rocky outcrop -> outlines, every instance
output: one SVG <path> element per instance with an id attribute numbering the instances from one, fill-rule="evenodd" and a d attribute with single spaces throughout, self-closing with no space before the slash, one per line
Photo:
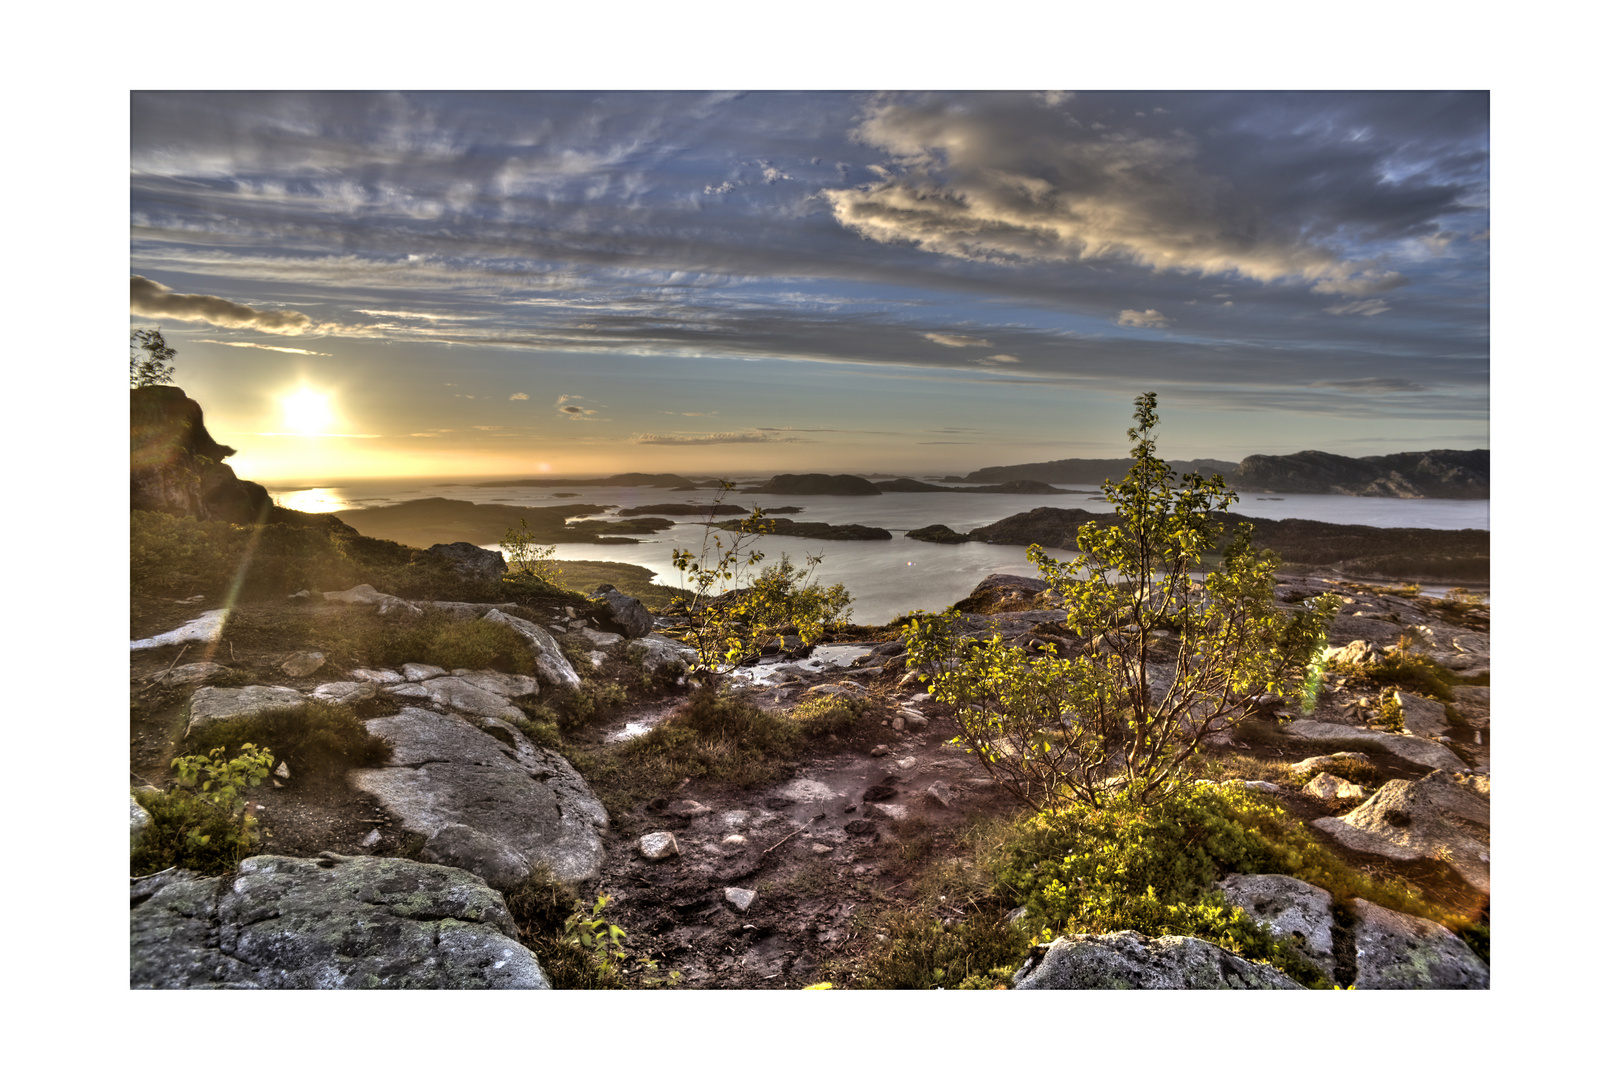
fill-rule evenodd
<path id="1" fill-rule="evenodd" d="M 1471 777 L 1462 780 L 1438 770 L 1417 781 L 1395 780 L 1388 782 L 1366 802 L 1341 818 L 1325 817 L 1310 823 L 1346 847 L 1397 860 L 1433 859 L 1448 863 L 1472 887 L 1486 893 L 1490 889 L 1488 779 Z"/>
<path id="2" fill-rule="evenodd" d="M 539 678 L 550 685 L 576 690 L 581 686 L 580 677 L 564 655 L 552 636 L 534 623 L 498 610 L 491 610 L 484 616 L 484 620 L 509 626 L 519 634 L 528 645 L 534 658 Z"/>
<path id="3" fill-rule="evenodd" d="M 1366 745 L 1395 755 L 1409 762 L 1429 768 L 1459 772 L 1467 771 L 1468 766 L 1449 749 L 1440 743 L 1414 736 L 1365 729 L 1348 725 L 1299 720 L 1289 724 L 1284 730 L 1287 735 L 1305 742 L 1340 742 Z"/>
<path id="4" fill-rule="evenodd" d="M 316 527 L 348 535 L 359 535 L 330 514 L 310 514 L 277 507 L 262 485 L 239 479 L 223 461 L 236 451 L 214 440 L 204 426 L 201 406 L 177 386 L 149 386 L 130 389 L 131 468 L 130 475 L 130 510 L 151 511 L 186 517 L 239 524 L 264 524 Z"/>
<path id="5" fill-rule="evenodd" d="M 387 766 L 350 772 L 350 783 L 373 796 L 411 832 L 426 837 L 421 859 L 472 871 L 497 888 L 514 887 L 539 867 L 561 881 L 573 885 L 597 874 L 605 855 L 598 832 L 607 826 L 606 810 L 577 771 L 558 754 L 535 746 L 510 724 L 499 724 L 500 739 L 459 718 L 408 706 L 397 715 L 365 721 L 368 730 L 387 739 L 394 746 Z"/>
<path id="6" fill-rule="evenodd" d="M 1304 989 L 1300 985 L 1270 967 L 1251 963 L 1211 943 L 1190 937 L 1172 936 L 1150 939 L 1133 930 L 1101 935 L 1088 934 L 1065 936 L 1054 941 L 1039 960 L 1029 960 L 1015 977 L 1015 989 Z"/>
<path id="7" fill-rule="evenodd" d="M 534 954 L 516 941 L 517 930 L 499 894 L 468 871 L 399 859 L 324 855 L 313 860 L 271 855 L 245 859 L 234 876 L 211 878 L 174 870 L 132 883 L 130 924 L 131 988 L 329 989 L 334 988 L 425 989 L 549 989 L 549 983 Z"/>
<path id="8" fill-rule="evenodd" d="M 1043 579 L 1005 574 L 992 574 L 976 585 L 968 597 L 952 606 L 952 610 L 976 614 L 988 614 L 1042 610 L 1052 610 L 1057 599 L 1047 591 L 1047 584 Z"/>
<path id="9" fill-rule="evenodd" d="M 677 667 L 684 672 L 698 663 L 699 657 L 695 649 L 660 634 L 649 634 L 635 642 L 641 665 L 647 672 L 656 673 L 665 666 Z"/>

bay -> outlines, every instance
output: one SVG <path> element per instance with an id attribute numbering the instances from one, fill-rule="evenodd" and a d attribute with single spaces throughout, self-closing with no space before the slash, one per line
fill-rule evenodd
<path id="1" fill-rule="evenodd" d="M 894 533 L 889 541 L 831 541 L 762 536 L 754 546 L 772 563 L 784 553 L 800 567 L 807 558 L 819 557 L 818 580 L 843 583 L 855 598 L 854 621 L 877 625 L 913 610 L 937 611 L 965 597 L 980 580 L 992 573 L 1034 575 L 1022 547 L 976 543 L 940 545 L 905 538 L 903 532 L 937 523 L 964 532 L 1040 506 L 1106 511 L 1109 507 L 1096 488 L 1078 488 L 1063 494 L 886 493 L 879 496 L 791 496 L 732 493 L 723 501 L 745 505 L 801 507 L 794 520 L 874 526 Z M 289 485 L 269 487 L 279 505 L 311 512 L 334 512 L 432 497 L 521 506 L 597 503 L 626 508 L 656 504 L 713 502 L 714 491 L 676 492 L 664 489 L 580 485 L 554 489 L 518 486 L 480 487 L 478 478 L 454 481 L 430 478 L 348 481 L 318 487 Z M 1243 493 L 1231 510 L 1249 516 L 1276 520 L 1296 518 L 1345 524 L 1442 529 L 1489 529 L 1489 500 L 1388 499 L 1316 494 L 1271 496 Z M 555 553 L 558 559 L 625 562 L 649 568 L 661 584 L 685 585 L 671 563 L 675 548 L 697 551 L 705 540 L 701 513 L 689 515 L 664 514 L 678 524 L 636 544 L 562 544 Z M 1073 552 L 1056 552 L 1057 558 L 1072 559 Z M 729 544 L 732 534 L 717 534 Z"/>

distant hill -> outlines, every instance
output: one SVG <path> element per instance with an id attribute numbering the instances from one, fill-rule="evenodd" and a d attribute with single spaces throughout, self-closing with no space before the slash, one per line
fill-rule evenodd
<path id="1" fill-rule="evenodd" d="M 593 479 L 577 479 L 531 478 L 477 483 L 469 486 L 487 488 L 512 487 L 551 487 L 592 486 L 647 487 L 677 489 L 693 489 L 693 481 L 674 474 L 651 474 L 634 472 Z"/>
<path id="2" fill-rule="evenodd" d="M 1019 481 L 1035 481 L 1050 484 L 1100 484 L 1104 479 L 1120 480 L 1131 467 L 1132 458 L 1112 459 L 1065 459 L 1047 462 L 983 468 L 970 473 L 965 477 L 945 477 L 944 481 L 976 484 L 1000 484 Z M 1169 466 L 1181 473 L 1197 471 L 1207 475 L 1220 474 L 1229 477 L 1239 469 L 1239 463 L 1212 459 L 1196 459 L 1191 461 L 1171 460 Z"/>
<path id="3" fill-rule="evenodd" d="M 1312 493 L 1378 497 L 1474 499 L 1489 498 L 1489 450 L 1435 450 L 1355 458 L 1311 450 L 1289 455 L 1250 455 L 1240 463 L 1214 459 L 1172 460 L 1167 463 L 1179 473 L 1220 474 L 1237 491 L 1304 494 Z M 980 469 L 962 477 L 945 477 L 945 482 L 984 483 L 1031 481 L 1059 484 L 1099 484 L 1105 479 L 1120 480 L 1132 465 L 1131 458 L 1114 459 L 1072 459 Z"/>
<path id="4" fill-rule="evenodd" d="M 1253 455 L 1245 459 L 1230 480 L 1238 490 L 1285 493 L 1327 493 L 1376 497 L 1475 499 L 1489 498 L 1489 450 L 1432 450 L 1352 459 L 1315 450 L 1284 456 Z"/>
<path id="5" fill-rule="evenodd" d="M 763 484 L 743 489 L 744 493 L 762 493 L 792 495 L 882 495 L 882 489 L 867 480 L 848 474 L 833 475 L 813 474 L 779 474 Z"/>

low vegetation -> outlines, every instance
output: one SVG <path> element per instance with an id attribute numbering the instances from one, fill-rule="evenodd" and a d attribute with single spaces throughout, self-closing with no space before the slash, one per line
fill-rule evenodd
<path id="1" fill-rule="evenodd" d="M 369 732 L 351 708 L 310 700 L 292 707 L 214 723 L 193 734 L 186 742 L 195 747 L 251 743 L 265 748 L 276 764 L 285 763 L 294 777 L 339 780 L 349 769 L 384 764 L 391 750 L 386 740 Z"/>

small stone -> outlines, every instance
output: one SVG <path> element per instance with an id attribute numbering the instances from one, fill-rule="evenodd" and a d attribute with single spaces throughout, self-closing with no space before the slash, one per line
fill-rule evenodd
<path id="1" fill-rule="evenodd" d="M 639 848 L 642 855 L 652 861 L 660 861 L 679 854 L 678 844 L 674 835 L 666 831 L 659 831 L 643 835 L 639 841 Z"/>
<path id="2" fill-rule="evenodd" d="M 149 812 L 139 805 L 133 794 L 129 797 L 130 809 L 130 841 L 132 845 L 136 843 L 144 832 L 152 823 L 153 819 Z"/>
<path id="3" fill-rule="evenodd" d="M 361 846 L 367 848 L 373 847 L 380 843 L 382 836 L 380 832 L 377 828 L 373 828 L 361 841 Z"/>
<path id="4" fill-rule="evenodd" d="M 890 753 L 890 747 L 886 744 L 879 744 L 870 750 L 870 757 L 879 758 L 886 756 Z"/>
<path id="5" fill-rule="evenodd" d="M 1371 760 L 1366 754 L 1358 752 L 1338 752 L 1333 754 L 1312 757 L 1290 765 L 1289 768 L 1292 772 L 1299 773 L 1307 772 L 1314 768 L 1327 767 L 1339 762 L 1356 762 L 1371 767 Z"/>
<path id="6" fill-rule="evenodd" d="M 906 806 L 889 803 L 873 803 L 874 807 L 892 820 L 903 820 L 908 817 L 909 812 Z"/>
<path id="7" fill-rule="evenodd" d="M 740 913 L 745 913 L 757 897 L 757 892 L 753 890 L 735 887 L 728 887 L 725 891 L 725 899 L 730 904 Z"/>
<path id="8" fill-rule="evenodd" d="M 905 729 L 905 718 L 901 716 L 896 716 L 892 722 L 893 729 L 897 732 L 903 732 Z"/>
<path id="9" fill-rule="evenodd" d="M 372 669 L 360 668 L 351 670 L 349 674 L 352 679 L 359 681 L 387 685 L 395 684 L 405 681 L 403 676 L 394 671 L 386 669 Z"/>
<path id="10" fill-rule="evenodd" d="M 274 771 L 273 775 L 284 780 L 290 780 L 290 770 L 286 761 L 282 761 Z"/>
<path id="11" fill-rule="evenodd" d="M 711 812 L 711 808 L 694 800 L 687 799 L 671 804 L 668 808 L 668 813 L 689 819 L 703 815 Z"/>
<path id="12" fill-rule="evenodd" d="M 899 715 L 895 726 L 897 731 L 901 729 L 898 719 L 903 719 L 909 728 L 921 728 L 927 726 L 927 716 L 915 708 L 903 706 L 898 711 Z"/>
<path id="13" fill-rule="evenodd" d="M 586 655 L 593 668 L 600 668 L 608 658 L 607 653 L 600 651 L 591 651 Z"/>
<path id="14" fill-rule="evenodd" d="M 739 834 L 732 834 L 725 837 L 721 842 L 724 845 L 746 845 L 748 839 L 744 836 Z"/>
<path id="15" fill-rule="evenodd" d="M 949 787 L 944 781 L 937 781 L 928 787 L 926 794 L 937 802 L 940 806 L 948 808 L 953 800 Z"/>
<path id="16" fill-rule="evenodd" d="M 810 845 L 810 850 L 816 854 L 825 854 L 835 850 L 831 847 L 817 842 Z"/>
<path id="17" fill-rule="evenodd" d="M 1330 801 L 1345 799 L 1362 799 L 1366 797 L 1366 791 L 1360 786 L 1328 773 L 1320 773 L 1305 786 L 1304 791 L 1319 798 Z"/>

